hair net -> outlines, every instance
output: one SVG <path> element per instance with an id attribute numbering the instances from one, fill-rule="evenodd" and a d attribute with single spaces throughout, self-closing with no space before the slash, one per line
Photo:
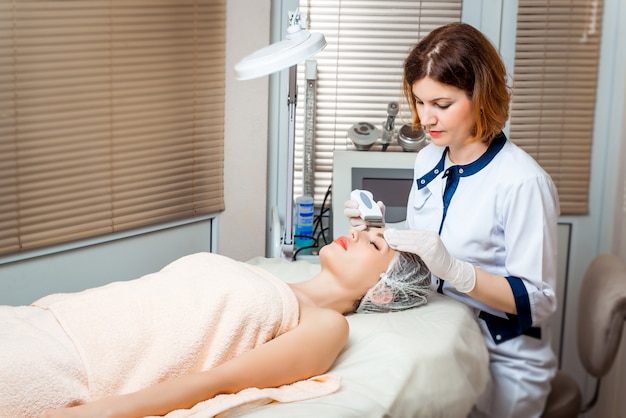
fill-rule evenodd
<path id="1" fill-rule="evenodd" d="M 426 303 L 430 289 L 431 273 L 418 255 L 411 253 L 398 251 L 392 260 L 386 272 L 381 274 L 381 278 L 376 285 L 370 288 L 359 304 L 355 312 L 360 313 L 387 312 L 403 310 L 416 307 Z"/>

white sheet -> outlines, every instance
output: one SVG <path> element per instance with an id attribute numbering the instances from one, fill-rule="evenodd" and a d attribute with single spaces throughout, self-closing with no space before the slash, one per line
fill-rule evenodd
<path id="1" fill-rule="evenodd" d="M 346 348 L 328 373 L 341 377 L 341 388 L 333 394 L 320 398 L 293 403 L 272 404 L 235 416 L 249 418 L 306 417 L 316 418 L 325 417 L 358 418 L 379 417 L 418 418 L 441 417 L 459 418 L 467 415 L 489 380 L 488 355 L 481 333 L 469 308 L 447 297 L 433 294 L 428 304 L 409 311 L 384 314 L 353 315 L 348 317 L 350 325 L 350 337 Z M 288 283 L 311 277 L 319 271 L 319 265 L 300 261 L 290 263 L 284 260 L 258 257 L 248 262 L 263 267 Z"/>

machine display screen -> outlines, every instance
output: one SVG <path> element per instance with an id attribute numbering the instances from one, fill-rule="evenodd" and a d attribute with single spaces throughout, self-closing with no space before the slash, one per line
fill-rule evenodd
<path id="1" fill-rule="evenodd" d="M 373 194 L 375 201 L 383 201 L 386 207 L 385 214 L 385 223 L 395 223 L 404 221 L 406 216 L 406 211 L 409 194 L 413 181 L 413 170 L 409 169 L 383 168 L 373 168 L 352 168 L 352 182 L 353 189 L 362 189 L 369 190 Z"/>

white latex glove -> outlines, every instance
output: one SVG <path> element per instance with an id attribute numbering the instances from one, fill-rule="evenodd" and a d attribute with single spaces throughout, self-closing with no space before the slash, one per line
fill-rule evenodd
<path id="1" fill-rule="evenodd" d="M 350 199 L 345 202 L 344 207 L 344 215 L 347 217 L 352 228 L 359 230 L 364 230 L 369 224 L 368 222 L 361 218 L 361 211 L 360 213 L 358 202 Z M 378 201 L 377 204 L 381 210 L 383 217 L 383 227 L 384 225 L 384 219 L 385 211 L 386 207 L 382 201 Z"/>
<path id="2" fill-rule="evenodd" d="M 476 272 L 474 266 L 467 262 L 459 260 L 451 256 L 437 233 L 433 231 L 413 230 L 405 230 L 387 229 L 384 233 L 385 238 L 390 247 L 399 251 L 410 252 L 419 255 L 433 274 L 448 282 L 459 291 L 465 293 L 471 292 L 474 288 L 476 281 Z"/>

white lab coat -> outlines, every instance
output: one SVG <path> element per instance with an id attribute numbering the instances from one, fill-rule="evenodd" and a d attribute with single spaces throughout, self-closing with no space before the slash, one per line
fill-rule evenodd
<path id="1" fill-rule="evenodd" d="M 414 181 L 407 208 L 407 228 L 439 231 L 442 240 L 449 252 L 456 258 L 467 261 L 487 272 L 508 278 L 516 297 L 517 315 L 511 316 L 487 306 L 456 290 L 447 283 L 433 277 L 433 288 L 472 307 L 484 335 L 490 354 L 492 385 L 479 400 L 472 417 L 505 418 L 509 417 L 530 418 L 540 416 L 556 369 L 556 360 L 551 347 L 547 319 L 556 309 L 556 298 L 554 290 L 556 286 L 558 199 L 556 188 L 549 175 L 525 152 L 500 134 L 485 153 L 476 161 L 468 165 L 448 167 L 445 163 L 445 148 L 430 144 L 418 153 L 415 164 Z M 448 194 L 444 194 L 448 180 L 451 184 Z"/>

